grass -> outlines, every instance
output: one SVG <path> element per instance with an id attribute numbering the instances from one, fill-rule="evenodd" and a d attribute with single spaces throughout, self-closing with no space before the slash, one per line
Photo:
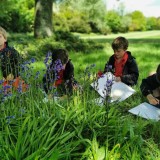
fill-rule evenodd
<path id="1" fill-rule="evenodd" d="M 148 75 L 150 71 L 155 71 L 159 61 L 160 56 L 159 37 L 158 39 L 159 31 L 153 31 L 155 32 L 135 33 L 129 33 L 124 35 L 129 38 L 130 45 L 129 49 L 136 58 L 140 73 L 138 84 L 133 88 L 137 91 L 136 94 L 124 101 L 117 104 L 111 104 L 108 106 L 100 107 L 91 100 L 95 99 L 98 96 L 97 93 L 90 89 L 89 84 L 94 80 L 92 79 L 98 70 L 103 70 L 105 64 L 108 59 L 113 53 L 110 46 L 111 39 L 119 35 L 108 35 L 108 39 L 103 37 L 102 43 L 106 43 L 106 48 L 100 51 L 96 51 L 86 54 L 79 52 L 78 53 L 70 52 L 70 57 L 75 67 L 75 77 L 84 88 L 83 94 L 76 93 L 67 99 L 59 101 L 53 101 L 43 102 L 44 96 L 41 89 L 41 82 L 45 67 L 43 61 L 38 61 L 32 64 L 34 68 L 31 69 L 32 77 L 27 81 L 31 81 L 32 85 L 28 92 L 22 94 L 18 93 L 13 94 L 10 98 L 0 105 L 0 159 L 9 160 L 22 160 L 34 160 L 39 159 L 46 160 L 56 160 L 60 159 L 65 160 L 79 159 L 84 160 L 112 160 L 110 159 L 117 160 L 128 159 L 139 160 L 143 159 L 148 160 L 156 160 L 160 159 L 160 153 L 159 149 L 160 145 L 160 123 L 156 121 L 148 120 L 130 114 L 128 110 L 147 100 L 141 95 L 139 88 L 142 79 Z M 87 66 L 92 76 L 89 79 L 88 74 L 84 72 Z M 36 80 L 35 77 L 36 71 L 40 71 L 40 75 Z M 97 65 L 95 67 L 91 67 L 92 63 Z M 100 40 L 99 37 L 93 40 Z M 25 40 L 25 35 L 21 38 Z"/>

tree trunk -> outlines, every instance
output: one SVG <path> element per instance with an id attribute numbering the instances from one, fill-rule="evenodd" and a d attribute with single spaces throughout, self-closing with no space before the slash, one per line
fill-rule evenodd
<path id="1" fill-rule="evenodd" d="M 34 30 L 34 37 L 37 38 L 42 38 L 52 36 L 53 32 L 52 19 L 52 14 L 53 0 L 35 0 L 35 13 Z"/>

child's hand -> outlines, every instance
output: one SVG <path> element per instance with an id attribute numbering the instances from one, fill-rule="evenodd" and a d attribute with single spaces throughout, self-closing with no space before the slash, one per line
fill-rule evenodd
<path id="1" fill-rule="evenodd" d="M 117 82 L 121 82 L 121 78 L 119 77 L 115 77 L 115 81 Z"/>
<path id="2" fill-rule="evenodd" d="M 100 78 L 103 74 L 103 72 L 102 71 L 98 71 L 97 76 L 97 78 Z"/>
<path id="3" fill-rule="evenodd" d="M 13 74 L 9 74 L 6 79 L 8 81 L 10 81 L 14 79 L 14 78 Z"/>
<path id="4" fill-rule="evenodd" d="M 152 94 L 148 94 L 147 97 L 148 100 L 150 104 L 155 105 L 159 104 L 159 100 L 157 98 L 153 97 L 153 95 Z"/>

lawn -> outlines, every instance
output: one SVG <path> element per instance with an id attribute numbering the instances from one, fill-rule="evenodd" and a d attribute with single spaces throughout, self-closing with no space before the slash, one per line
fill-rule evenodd
<path id="1" fill-rule="evenodd" d="M 135 116 L 129 113 L 128 110 L 147 100 L 141 95 L 139 88 L 142 79 L 146 77 L 151 71 L 155 71 L 160 59 L 160 31 L 153 31 L 149 32 L 138 32 L 123 34 L 119 34 L 103 36 L 97 35 L 78 35 L 82 38 L 90 38 L 91 40 L 98 41 L 105 44 L 105 49 L 94 51 L 90 53 L 74 52 L 70 52 L 70 57 L 75 67 L 75 76 L 84 89 L 83 93 L 76 93 L 67 99 L 56 101 L 51 100 L 47 102 L 43 101 L 45 96 L 42 91 L 41 82 L 45 67 L 43 60 L 37 61 L 30 65 L 32 77 L 27 79 L 32 82 L 28 92 L 24 93 L 15 93 L 0 105 L 0 159 L 9 160 L 40 160 L 75 160 L 79 159 L 84 160 L 123 160 L 121 159 L 128 160 L 156 160 L 160 159 L 160 153 L 159 149 L 160 145 L 160 122 L 150 120 L 146 120 L 140 117 Z M 98 70 L 103 70 L 106 62 L 113 52 L 110 46 L 111 41 L 118 36 L 124 36 L 129 39 L 130 44 L 128 49 L 136 59 L 139 69 L 140 74 L 138 84 L 133 88 L 137 91 L 135 94 L 124 101 L 117 104 L 107 104 L 102 107 L 98 106 L 93 100 L 98 96 L 97 93 L 90 88 L 90 84 Z M 40 71 L 39 77 L 35 78 L 36 71 Z M 11 43 L 18 48 L 16 41 Z M 96 67 L 92 67 L 94 63 Z M 23 39 L 26 39 L 23 34 Z M 86 70 L 87 66 L 90 69 Z"/>

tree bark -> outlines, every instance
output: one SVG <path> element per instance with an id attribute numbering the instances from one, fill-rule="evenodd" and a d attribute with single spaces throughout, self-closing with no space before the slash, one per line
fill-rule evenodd
<path id="1" fill-rule="evenodd" d="M 52 14 L 53 0 L 35 0 L 35 13 L 34 30 L 34 37 L 37 38 L 42 38 L 52 36 L 53 32 L 52 19 Z"/>

